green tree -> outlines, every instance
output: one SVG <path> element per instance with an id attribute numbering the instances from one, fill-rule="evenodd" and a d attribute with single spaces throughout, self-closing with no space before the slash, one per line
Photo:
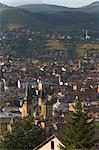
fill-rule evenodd
<path id="1" fill-rule="evenodd" d="M 79 149 L 82 150 L 86 149 L 90 149 L 94 146 L 95 142 L 94 137 L 94 122 L 90 120 L 85 112 L 83 112 L 82 105 L 79 98 L 75 101 L 75 112 L 69 112 L 69 114 L 67 118 L 66 128 L 64 132 L 63 133 L 64 140 L 63 141 L 64 147 L 60 148 L 63 150 L 75 150 Z"/>
<path id="2" fill-rule="evenodd" d="M 10 133 L 11 132 L 7 132 L 4 136 L 3 140 L 2 141 L 2 145 L 1 143 L 2 148 L 8 150 L 12 149 L 16 149 L 19 150 L 17 149 L 27 150 L 25 149 L 31 150 L 37 146 L 42 142 L 45 140 L 45 131 L 38 127 L 36 125 L 36 128 L 34 124 L 31 120 L 31 119 L 24 119 L 21 121 L 17 120 L 17 122 L 16 120 L 13 126 L 12 132 Z"/>

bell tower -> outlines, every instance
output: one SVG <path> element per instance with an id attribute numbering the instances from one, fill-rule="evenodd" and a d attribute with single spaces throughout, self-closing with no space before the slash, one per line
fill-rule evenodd
<path id="1" fill-rule="evenodd" d="M 22 109 L 22 118 L 26 118 L 27 116 L 27 99 L 24 98 L 23 100 Z"/>
<path id="2" fill-rule="evenodd" d="M 28 90 L 28 82 L 26 85 L 25 93 L 25 97 L 23 98 L 22 107 L 22 118 L 26 118 L 27 116 L 28 109 L 27 108 L 27 102 Z"/>

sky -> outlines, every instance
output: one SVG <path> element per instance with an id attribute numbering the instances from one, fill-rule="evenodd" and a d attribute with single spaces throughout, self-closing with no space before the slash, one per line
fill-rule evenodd
<path id="1" fill-rule="evenodd" d="M 42 4 L 40 3 L 51 4 L 58 5 L 72 7 L 79 7 L 87 5 L 95 1 L 96 0 L 0 0 L 0 4 L 1 3 L 8 5 L 15 6 L 29 4 Z"/>

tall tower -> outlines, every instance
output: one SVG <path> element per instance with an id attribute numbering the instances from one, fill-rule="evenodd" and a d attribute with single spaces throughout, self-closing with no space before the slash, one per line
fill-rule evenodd
<path id="1" fill-rule="evenodd" d="M 90 39 L 90 35 L 89 37 L 88 32 L 86 29 L 85 37 L 86 41 L 88 39 Z"/>
<path id="2" fill-rule="evenodd" d="M 28 90 L 28 83 L 26 83 L 26 84 L 25 97 L 23 98 L 22 107 L 22 118 L 26 118 L 27 116 L 28 109 L 27 108 L 27 102 Z"/>
<path id="3" fill-rule="evenodd" d="M 27 99 L 24 98 L 23 100 L 22 107 L 22 118 L 26 118 L 27 116 Z"/>
<path id="4" fill-rule="evenodd" d="M 17 82 L 17 88 L 21 89 L 19 88 L 21 88 L 21 83 L 19 79 Z"/>
<path id="5" fill-rule="evenodd" d="M 34 108 L 35 100 L 37 98 L 37 94 L 39 93 L 37 93 L 34 85 L 30 86 L 32 85 L 29 85 L 28 90 L 28 112 L 30 116 L 33 115 L 34 111 L 35 106 Z"/>
<path id="6" fill-rule="evenodd" d="M 38 105 L 41 106 L 42 102 L 42 90 L 43 88 L 41 80 L 40 82 L 39 80 L 38 87 L 39 94 L 38 99 Z"/>

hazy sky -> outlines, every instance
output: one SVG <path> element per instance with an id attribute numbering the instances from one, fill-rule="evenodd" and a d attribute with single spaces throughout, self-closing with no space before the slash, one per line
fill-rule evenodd
<path id="1" fill-rule="evenodd" d="M 36 3 L 37 4 L 43 3 L 52 4 L 65 6 L 72 7 L 78 7 L 82 6 L 87 5 L 95 1 L 96 0 L 0 0 L 0 2 L 4 4 L 16 6 L 17 5 L 34 4 Z"/>

